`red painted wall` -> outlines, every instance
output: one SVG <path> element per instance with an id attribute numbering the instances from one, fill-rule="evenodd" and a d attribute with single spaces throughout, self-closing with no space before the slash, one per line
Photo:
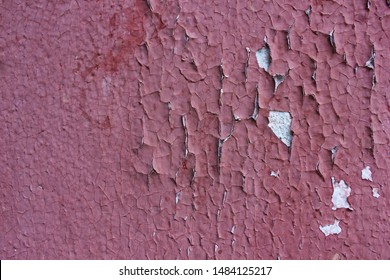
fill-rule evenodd
<path id="1" fill-rule="evenodd" d="M 105 1 L 15 1 L 1 0 L 0 5 L 0 259 L 373 259 L 390 259 L 389 190 L 390 136 L 389 97 L 390 9 L 385 1 L 196 1 Z M 268 125 L 269 111 L 290 112 L 292 140 L 290 148 L 277 138 Z M 337 182 L 343 180 L 352 189 L 348 201 L 352 209 L 332 209 L 332 176 Z M 272 61 L 268 72 L 260 68 L 255 53 L 268 44 Z M 326 236 L 319 227 L 332 224 L 339 220 L 340 233 Z M 276 73 L 287 76 L 275 92 L 273 77 Z M 372 181 L 362 179 L 361 172 L 368 165 L 372 173 Z M 381 195 L 377 198 L 372 195 L 373 187 Z M 269 175 L 279 170 L 279 177 Z"/>

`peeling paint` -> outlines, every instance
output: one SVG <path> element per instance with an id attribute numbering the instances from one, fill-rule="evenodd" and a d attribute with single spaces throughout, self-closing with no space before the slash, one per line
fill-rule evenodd
<path id="1" fill-rule="evenodd" d="M 372 194 L 374 198 L 379 198 L 380 197 L 379 190 L 379 189 L 374 187 L 373 189 L 372 187 Z"/>
<path id="2" fill-rule="evenodd" d="M 312 10 L 312 6 L 310 5 L 305 11 L 305 13 L 308 19 L 309 25 L 310 23 L 311 16 Z"/>
<path id="3" fill-rule="evenodd" d="M 292 121 L 290 113 L 288 112 L 271 111 L 270 110 L 268 120 L 269 118 L 269 123 L 268 125 L 276 136 L 286 145 L 290 148 L 292 140 L 291 127 L 291 123 Z"/>
<path id="4" fill-rule="evenodd" d="M 0 259 L 376 259 L 390 259 L 389 207 L 390 183 L 389 78 L 390 10 L 386 1 L 241 1 L 153 1 L 149 0 L 115 1 L 35 1 L 2 1 L 0 20 L 3 32 L 0 41 L 0 200 Z M 336 218 L 344 230 L 340 235 L 324 238 L 318 227 L 332 224 Z M 362 179 L 361 170 L 369 165 L 372 180 Z"/>
<path id="5" fill-rule="evenodd" d="M 179 203 L 180 195 L 181 197 L 181 192 L 177 192 L 179 193 L 176 193 L 175 202 L 177 205 Z"/>
<path id="6" fill-rule="evenodd" d="M 256 93 L 254 107 L 253 114 L 252 112 L 251 118 L 255 121 L 256 121 L 258 116 L 260 107 L 259 102 L 259 92 L 258 85 L 256 85 Z"/>
<path id="7" fill-rule="evenodd" d="M 341 180 L 337 182 L 334 177 L 332 177 L 332 184 L 333 188 L 332 201 L 333 205 L 332 210 L 335 210 L 341 208 L 346 208 L 350 210 L 353 210 L 349 204 L 348 201 L 348 197 L 349 197 L 351 193 L 351 188 L 343 181 L 345 180 Z"/>
<path id="8" fill-rule="evenodd" d="M 272 58 L 271 60 L 271 55 L 270 48 L 267 42 L 267 38 L 265 36 L 264 40 L 264 44 L 265 46 L 257 51 L 256 52 L 256 56 L 257 62 L 260 68 L 266 70 L 264 71 L 269 72 L 269 68 L 271 64 Z"/>
<path id="9" fill-rule="evenodd" d="M 248 78 L 248 71 L 250 56 L 250 48 L 247 47 L 245 48 L 247 57 L 246 59 L 245 66 L 245 82 L 247 82 Z"/>
<path id="10" fill-rule="evenodd" d="M 274 92 L 275 94 L 277 90 L 280 85 L 284 82 L 287 75 L 276 74 L 273 76 L 274 82 Z"/>
<path id="11" fill-rule="evenodd" d="M 372 182 L 373 181 L 372 178 L 372 173 L 369 166 L 366 166 L 361 172 L 361 176 L 363 180 L 367 180 Z"/>
<path id="12" fill-rule="evenodd" d="M 280 172 L 278 169 L 276 172 L 271 170 L 270 175 L 270 176 L 274 177 L 279 178 L 280 174 Z"/>
<path id="13" fill-rule="evenodd" d="M 374 70 L 375 68 L 375 50 L 376 49 L 372 48 L 371 53 L 371 57 L 366 61 L 365 65 L 366 67 Z"/>
<path id="14" fill-rule="evenodd" d="M 341 227 L 339 225 L 340 221 L 339 220 L 335 220 L 333 224 L 328 225 L 324 226 L 320 226 L 320 230 L 324 233 L 325 236 L 333 235 L 337 235 L 341 233 Z"/>
<path id="15" fill-rule="evenodd" d="M 334 35 L 334 28 L 329 34 L 329 38 L 331 46 L 332 46 L 334 52 L 336 52 L 336 47 Z"/>
<path id="16" fill-rule="evenodd" d="M 336 146 L 332 148 L 331 151 L 331 158 L 333 164 L 334 162 L 338 148 L 337 146 Z"/>

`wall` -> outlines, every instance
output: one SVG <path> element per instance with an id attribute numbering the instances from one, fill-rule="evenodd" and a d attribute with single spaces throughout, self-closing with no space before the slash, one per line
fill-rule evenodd
<path id="1" fill-rule="evenodd" d="M 108 1 L 41 1 L 18 1 L 2 0 L 0 4 L 0 85 L 1 91 L 0 114 L 0 259 L 336 259 L 390 259 L 389 165 L 390 161 L 389 77 L 390 9 L 387 1 L 209 1 Z"/>

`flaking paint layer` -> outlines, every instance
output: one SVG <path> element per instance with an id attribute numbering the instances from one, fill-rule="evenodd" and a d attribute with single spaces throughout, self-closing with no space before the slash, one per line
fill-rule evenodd
<path id="1" fill-rule="evenodd" d="M 0 1 L 0 90 L 0 259 L 335 259 L 390 259 L 389 199 L 390 123 L 389 80 L 390 10 L 385 0 L 372 1 L 368 9 L 366 1 L 287 1 L 146 1 L 36 1 Z M 291 143 L 289 147 L 273 134 L 268 118 L 271 111 L 288 112 L 291 116 Z M 345 180 L 352 190 L 348 200 L 354 211 L 343 208 L 333 210 L 331 177 Z M 270 64 L 266 70 L 259 67 L 255 52 L 269 46 Z M 340 221 L 342 232 L 325 237 L 319 226 L 332 224 L 334 220 Z M 362 180 L 361 170 L 370 165 L 373 181 Z M 381 191 L 377 200 L 371 192 L 375 188 Z M 270 173 L 280 170 L 276 178 Z"/>

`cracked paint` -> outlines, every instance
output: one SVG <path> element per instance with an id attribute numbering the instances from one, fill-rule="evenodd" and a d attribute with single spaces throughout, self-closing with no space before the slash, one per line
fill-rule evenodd
<path id="1" fill-rule="evenodd" d="M 300 1 L 237 1 L 137 0 L 115 1 L 36 1 L 0 1 L 0 89 L 0 259 L 360 259 L 390 259 L 389 205 L 390 123 L 389 71 L 390 19 L 389 1 Z M 318 225 L 325 227 L 334 220 L 345 226 L 340 234 L 325 238 Z M 362 169 L 369 165 L 374 181 L 362 179 Z M 336 204 L 345 208 L 332 210 L 334 191 Z M 331 184 L 332 177 L 345 180 Z M 372 196 L 377 188 L 379 200 Z"/>

